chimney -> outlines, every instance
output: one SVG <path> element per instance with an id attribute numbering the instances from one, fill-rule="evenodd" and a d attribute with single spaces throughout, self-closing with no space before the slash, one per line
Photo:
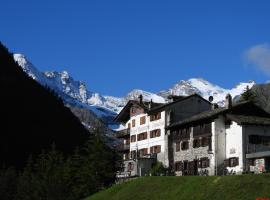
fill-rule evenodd
<path id="1" fill-rule="evenodd" d="M 232 96 L 229 94 L 226 95 L 225 103 L 225 107 L 228 109 L 232 107 Z"/>
<path id="2" fill-rule="evenodd" d="M 149 109 L 151 109 L 153 104 L 152 98 L 149 104 Z"/>
<path id="3" fill-rule="evenodd" d="M 142 104 L 143 102 L 143 97 L 141 93 L 139 96 L 139 103 Z"/>

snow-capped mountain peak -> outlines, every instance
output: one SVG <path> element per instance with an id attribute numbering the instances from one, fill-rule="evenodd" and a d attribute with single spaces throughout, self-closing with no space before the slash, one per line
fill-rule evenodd
<path id="1" fill-rule="evenodd" d="M 190 95 L 196 93 L 208 100 L 209 97 L 212 96 L 214 97 L 214 103 L 217 103 L 222 106 L 224 103 L 225 97 L 227 94 L 231 94 L 233 98 L 239 95 L 245 91 L 246 87 L 252 88 L 255 83 L 254 81 L 250 81 L 246 83 L 240 83 L 235 87 L 231 89 L 225 89 L 213 84 L 206 80 L 201 78 L 192 78 L 186 81 L 182 80 L 176 84 L 170 89 L 166 91 L 163 91 L 159 92 L 159 95 L 166 97 L 170 94 L 176 95 L 180 95 L 185 96 Z"/>
<path id="2" fill-rule="evenodd" d="M 67 104 L 83 106 L 83 107 L 91 110 L 99 117 L 109 118 L 112 119 L 116 114 L 120 112 L 127 102 L 132 99 L 138 99 L 139 95 L 143 95 L 144 101 L 151 101 L 158 103 L 166 103 L 168 95 L 174 95 L 187 96 L 196 93 L 208 100 L 209 96 L 214 96 L 214 102 L 220 105 L 224 105 L 225 96 L 230 93 L 234 99 L 244 92 L 247 86 L 250 88 L 256 83 L 253 80 L 246 83 L 241 83 L 231 89 L 225 89 L 209 82 L 207 80 L 200 78 L 192 78 L 188 80 L 181 80 L 171 88 L 162 91 L 157 94 L 138 89 L 135 89 L 130 92 L 124 97 L 104 96 L 98 93 L 89 91 L 85 83 L 81 81 L 74 80 L 67 71 L 57 72 L 41 72 L 32 64 L 27 59 L 23 54 L 14 54 L 14 59 L 29 76 L 43 85 L 49 87 L 55 91 Z"/>

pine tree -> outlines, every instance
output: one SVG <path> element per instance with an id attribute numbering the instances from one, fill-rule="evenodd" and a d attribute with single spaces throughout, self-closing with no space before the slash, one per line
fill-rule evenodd
<path id="1" fill-rule="evenodd" d="M 245 90 L 241 95 L 241 99 L 244 101 L 254 101 L 255 100 L 255 96 L 253 92 L 249 87 L 248 85 Z"/>
<path id="2" fill-rule="evenodd" d="M 0 169 L 0 199 L 3 200 L 13 200 L 16 193 L 17 187 L 17 174 L 15 169 L 13 168 L 2 168 L 4 169 Z"/>

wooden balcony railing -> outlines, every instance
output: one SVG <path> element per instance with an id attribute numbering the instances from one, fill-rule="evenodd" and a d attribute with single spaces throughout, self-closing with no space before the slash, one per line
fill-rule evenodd
<path id="1" fill-rule="evenodd" d="M 120 152 L 125 151 L 129 151 L 130 149 L 130 144 L 119 144 L 118 146 L 117 144 L 116 150 Z"/>
<path id="2" fill-rule="evenodd" d="M 119 138 L 123 138 L 131 136 L 130 135 L 130 129 L 128 128 L 126 129 L 122 129 L 124 130 L 117 131 L 116 136 Z"/>

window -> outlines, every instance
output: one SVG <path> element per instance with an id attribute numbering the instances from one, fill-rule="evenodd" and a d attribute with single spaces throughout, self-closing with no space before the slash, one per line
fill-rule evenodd
<path id="1" fill-rule="evenodd" d="M 182 171 L 183 167 L 183 163 L 181 161 L 179 162 L 175 162 L 175 171 Z"/>
<path id="2" fill-rule="evenodd" d="M 210 166 L 210 162 L 209 158 L 205 157 L 200 159 L 199 164 L 200 168 L 206 168 Z"/>
<path id="3" fill-rule="evenodd" d="M 134 107 L 131 108 L 131 112 L 132 114 L 136 113 L 136 108 Z"/>
<path id="4" fill-rule="evenodd" d="M 153 121 L 161 119 L 161 113 L 160 112 L 152 115 L 150 115 L 150 121 Z"/>
<path id="5" fill-rule="evenodd" d="M 239 158 L 238 157 L 234 157 L 232 158 L 231 158 L 224 160 L 224 166 L 227 167 L 234 167 L 239 165 Z"/>
<path id="6" fill-rule="evenodd" d="M 139 157 L 142 157 L 147 155 L 148 153 L 148 149 L 146 148 L 142 148 L 144 149 L 140 149 L 139 152 Z"/>
<path id="7" fill-rule="evenodd" d="M 135 159 L 136 157 L 136 150 L 134 150 L 130 152 L 130 157 L 131 159 Z"/>
<path id="8" fill-rule="evenodd" d="M 189 141 L 183 141 L 181 146 L 181 150 L 188 150 L 189 148 Z"/>
<path id="9" fill-rule="evenodd" d="M 180 150 L 180 142 L 176 142 L 176 152 L 179 152 Z"/>
<path id="10" fill-rule="evenodd" d="M 140 118 L 140 125 L 142 125 L 146 123 L 146 117 L 144 116 Z"/>
<path id="11" fill-rule="evenodd" d="M 131 124 L 129 122 L 128 124 L 128 128 L 130 129 L 131 128 Z"/>
<path id="12" fill-rule="evenodd" d="M 132 122 L 132 127 L 135 127 L 136 123 L 135 124 L 135 119 L 133 119 Z"/>
<path id="13" fill-rule="evenodd" d="M 124 140 L 124 144 L 129 145 L 130 143 L 130 138 L 128 138 Z"/>
<path id="14" fill-rule="evenodd" d="M 132 135 L 131 138 L 131 143 L 134 142 L 136 142 L 136 135 Z"/>
<path id="15" fill-rule="evenodd" d="M 147 132 L 143 132 L 145 133 L 141 133 L 137 135 L 137 141 L 139 141 L 147 139 Z"/>
<path id="16" fill-rule="evenodd" d="M 203 137 L 201 142 L 201 146 L 204 147 L 208 146 L 209 144 L 209 138 L 207 137 Z"/>
<path id="17" fill-rule="evenodd" d="M 194 139 L 193 142 L 193 148 L 199 148 L 201 145 L 201 140 L 199 139 Z"/>
<path id="18" fill-rule="evenodd" d="M 128 165 L 128 171 L 133 171 L 134 169 L 134 163 L 129 162 Z"/>
<path id="19" fill-rule="evenodd" d="M 232 158 L 230 158 L 229 161 L 229 167 L 234 167 L 239 165 L 239 159 L 236 157 Z"/>
<path id="20" fill-rule="evenodd" d="M 154 130 L 150 131 L 150 138 L 152 138 L 159 137 L 161 134 L 161 130 L 159 129 Z"/>
<path id="21" fill-rule="evenodd" d="M 154 146 L 150 147 L 150 153 L 160 153 L 161 151 L 161 145 L 156 145 L 158 146 Z"/>

